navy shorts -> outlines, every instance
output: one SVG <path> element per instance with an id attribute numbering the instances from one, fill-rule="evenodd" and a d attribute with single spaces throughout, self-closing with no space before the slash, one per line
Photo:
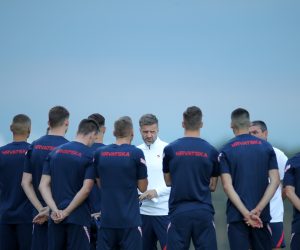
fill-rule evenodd
<path id="1" fill-rule="evenodd" d="M 49 223 L 48 233 L 49 231 L 48 240 L 48 250 L 90 250 L 90 240 L 89 229 L 85 226 L 73 224 L 65 223 L 61 223 L 57 224 L 53 223 Z"/>
<path id="2" fill-rule="evenodd" d="M 253 250 L 271 250 L 272 248 L 271 230 L 268 223 L 264 223 L 263 228 L 254 228 L 247 226 L 245 222 L 235 222 L 228 225 L 228 237 L 231 250 L 249 250 L 250 248 Z"/>
<path id="3" fill-rule="evenodd" d="M 272 248 L 285 248 L 286 244 L 285 243 L 284 237 L 283 222 L 274 222 L 269 224 L 272 232 Z"/>
<path id="4" fill-rule="evenodd" d="M 31 223 L 27 223 L 25 224 L 0 224 L 0 249 L 3 250 L 29 250 L 31 249 L 32 229 L 32 225 Z"/>
<path id="5" fill-rule="evenodd" d="M 196 250 L 217 250 L 216 234 L 213 219 L 213 215 L 211 212 L 198 210 L 194 210 L 192 211 L 182 212 L 171 217 L 171 221 L 168 229 L 167 248 L 169 250 L 188 250 L 190 246 L 190 241 L 192 240 Z"/>
<path id="6" fill-rule="evenodd" d="M 100 228 L 100 230 L 98 230 L 97 246 L 97 250 L 107 250 L 116 249 L 137 250 L 141 250 L 143 249 L 142 242 L 142 234 L 141 227 L 137 227 L 133 228 L 118 229 L 110 228 Z"/>
<path id="7" fill-rule="evenodd" d="M 300 248 L 300 233 L 292 233 L 291 237 L 291 241 L 290 248 L 292 250 L 299 250 Z"/>
<path id="8" fill-rule="evenodd" d="M 166 246 L 167 238 L 167 228 L 169 224 L 170 221 L 169 216 L 157 216 L 141 215 L 142 220 L 143 244 L 143 250 L 151 250 L 156 249 L 157 243 L 158 240 L 159 242 L 162 250 Z"/>
<path id="9" fill-rule="evenodd" d="M 32 250 L 47 250 L 48 248 L 48 222 L 46 222 L 41 225 L 37 224 L 33 224 L 32 239 Z"/>

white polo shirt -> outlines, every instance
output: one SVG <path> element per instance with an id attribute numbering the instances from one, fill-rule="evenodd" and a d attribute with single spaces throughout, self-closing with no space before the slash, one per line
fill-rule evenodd
<path id="1" fill-rule="evenodd" d="M 271 222 L 283 222 L 284 210 L 283 202 L 282 197 L 282 185 L 280 184 L 270 202 L 270 210 L 271 218 L 272 216 Z M 273 148 L 275 152 L 278 164 L 278 168 L 280 177 L 281 182 L 282 181 L 284 177 L 284 171 L 286 163 L 288 159 L 286 155 L 280 150 L 274 147 Z"/>
<path id="2" fill-rule="evenodd" d="M 148 146 L 144 143 L 138 146 L 144 153 L 147 166 L 148 180 L 148 190 L 155 189 L 158 195 L 158 197 L 151 200 L 147 199 L 144 200 L 140 208 L 140 213 L 145 215 L 160 216 L 164 215 L 168 215 L 168 203 L 170 192 L 170 187 L 167 187 L 164 180 L 162 169 L 163 150 L 167 143 L 162 141 L 157 137 L 156 141 L 152 145 Z"/>

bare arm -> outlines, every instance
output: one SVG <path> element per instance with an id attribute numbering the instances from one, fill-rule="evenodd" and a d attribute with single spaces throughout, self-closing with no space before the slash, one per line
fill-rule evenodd
<path id="1" fill-rule="evenodd" d="M 246 217 L 249 213 L 250 212 L 245 206 L 241 200 L 239 196 L 236 192 L 232 184 L 232 179 L 230 174 L 227 174 L 225 173 L 221 175 L 222 184 L 223 184 L 224 191 L 227 195 L 230 200 L 240 212 L 243 216 L 244 217 Z"/>
<path id="2" fill-rule="evenodd" d="M 137 186 L 140 192 L 145 192 L 147 189 L 148 183 L 148 179 L 146 178 L 144 179 L 139 179 L 137 183 Z"/>
<path id="3" fill-rule="evenodd" d="M 63 211 L 65 214 L 65 216 L 69 216 L 77 207 L 83 203 L 83 202 L 88 196 L 91 191 L 94 184 L 94 180 L 90 179 L 85 179 L 82 187 L 77 193 L 69 205 Z"/>
<path id="4" fill-rule="evenodd" d="M 289 186 L 285 186 L 285 193 L 287 197 L 295 208 L 299 211 L 300 211 L 300 198 L 296 195 L 295 191 L 295 187 L 291 186 L 287 185 Z"/>
<path id="5" fill-rule="evenodd" d="M 26 195 L 32 204 L 39 212 L 42 211 L 43 207 L 41 203 L 37 197 L 37 196 L 32 183 L 32 174 L 24 172 L 23 175 L 21 185 Z"/>
<path id="6" fill-rule="evenodd" d="M 218 181 L 218 177 L 211 177 L 210 180 L 209 188 L 211 192 L 214 192 L 216 189 Z"/>
<path id="7" fill-rule="evenodd" d="M 164 179 L 167 187 L 171 187 L 172 181 L 171 182 L 171 177 L 170 173 L 164 173 Z"/>
<path id="8" fill-rule="evenodd" d="M 40 192 L 47 205 L 49 206 L 52 211 L 57 211 L 58 209 L 54 200 L 52 196 L 51 186 L 51 176 L 47 175 L 42 175 L 42 176 L 39 187 Z"/>
<path id="9" fill-rule="evenodd" d="M 270 181 L 265 192 L 263 196 L 259 202 L 254 210 L 252 210 L 253 213 L 258 215 L 258 217 L 263 209 L 264 209 L 271 199 L 276 191 L 280 183 L 280 181 L 278 169 L 272 169 L 270 170 L 269 171 L 269 177 Z"/>

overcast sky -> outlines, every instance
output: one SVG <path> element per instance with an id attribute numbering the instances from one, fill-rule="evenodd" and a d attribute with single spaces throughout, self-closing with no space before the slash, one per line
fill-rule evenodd
<path id="1" fill-rule="evenodd" d="M 68 108 L 71 114 L 67 138 L 73 140 L 79 121 L 95 111 L 105 115 L 107 122 L 107 131 L 104 143 L 113 143 L 112 128 L 113 123 L 119 116 L 128 115 L 133 118 L 136 136 L 133 144 L 142 143 L 138 130 L 138 118 L 145 113 L 153 113 L 158 116 L 160 123 L 160 137 L 169 142 L 183 135 L 181 124 L 183 111 L 190 105 L 198 105 L 204 113 L 204 125 L 201 136 L 217 147 L 233 135 L 230 129 L 230 112 L 239 106 L 248 109 L 252 119 L 261 119 L 266 121 L 269 128 L 269 142 L 286 150 L 300 151 L 300 107 L 299 103 L 300 85 L 300 34 L 299 30 L 300 16 L 300 1 L 240 1 L 162 0 L 56 1 L 3 1 L 0 4 L 0 79 L 1 86 L 0 111 L 0 145 L 7 143 L 12 139 L 9 129 L 12 117 L 19 113 L 28 114 L 32 119 L 32 134 L 29 141 L 37 139 L 46 132 L 48 110 L 55 105 L 62 105 Z"/>

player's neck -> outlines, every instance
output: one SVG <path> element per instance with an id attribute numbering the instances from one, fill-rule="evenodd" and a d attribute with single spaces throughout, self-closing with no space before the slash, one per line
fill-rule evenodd
<path id="1" fill-rule="evenodd" d="M 65 136 L 66 130 L 66 128 L 64 127 L 59 127 L 55 128 L 50 128 L 49 133 L 48 131 L 48 135 L 63 136 Z"/>
<path id="2" fill-rule="evenodd" d="M 200 137 L 200 130 L 185 130 L 184 132 L 184 136 L 187 137 Z"/>
<path id="3" fill-rule="evenodd" d="M 119 145 L 126 144 L 131 144 L 132 137 L 126 137 L 122 138 L 116 138 L 116 140 L 115 144 Z"/>
<path id="4" fill-rule="evenodd" d="M 237 136 L 245 134 L 249 134 L 249 129 L 247 128 L 243 128 L 245 129 L 235 129 L 234 132 L 235 136 Z"/>
<path id="5" fill-rule="evenodd" d="M 28 136 L 29 135 L 13 135 L 13 141 L 16 142 L 27 142 Z"/>

